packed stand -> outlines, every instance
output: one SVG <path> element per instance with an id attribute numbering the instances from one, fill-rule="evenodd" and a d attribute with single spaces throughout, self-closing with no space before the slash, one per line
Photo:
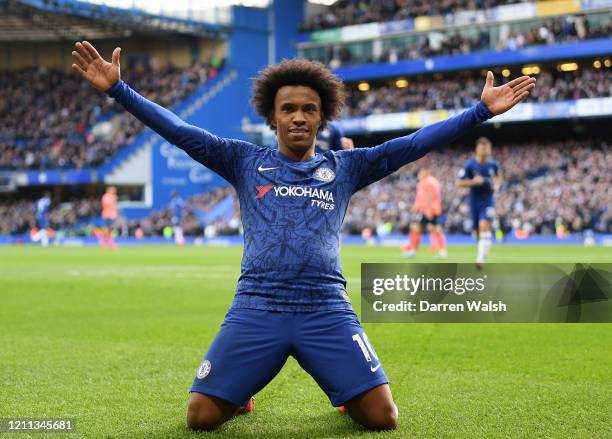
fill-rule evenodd
<path id="1" fill-rule="evenodd" d="M 303 32 L 374 22 L 394 21 L 423 16 L 445 15 L 462 11 L 489 9 L 498 6 L 525 2 L 525 0 L 511 0 L 507 1 L 497 0 L 339 0 L 332 5 L 323 13 L 314 16 L 301 25 L 299 30 Z"/>
<path id="2" fill-rule="evenodd" d="M 609 37 L 612 32 L 612 22 L 609 17 L 607 21 L 597 26 L 592 26 L 585 15 L 576 15 L 574 16 L 565 16 L 549 19 L 539 24 L 533 26 L 528 30 L 524 32 L 519 31 L 516 26 L 510 26 L 510 31 L 501 38 L 497 44 L 497 50 L 517 50 L 527 46 L 535 45 L 550 44 L 561 42 L 591 39 L 604 38 Z"/>
<path id="3" fill-rule="evenodd" d="M 449 79 L 408 82 L 408 87 L 401 88 L 391 85 L 373 88 L 365 93 L 350 87 L 343 117 L 359 117 L 373 114 L 444 109 L 459 109 L 468 108 L 478 102 L 484 85 L 484 78 L 467 75 L 459 75 Z M 604 67 L 599 69 L 583 68 L 573 72 L 543 72 L 537 75 L 538 85 L 524 102 L 543 102 L 612 96 L 612 69 Z M 513 77 L 505 78 L 497 75 L 498 84 L 510 81 Z"/>
<path id="4" fill-rule="evenodd" d="M 507 32 L 496 32 L 491 28 L 482 28 L 479 32 L 469 29 L 463 31 L 442 29 L 429 33 L 412 34 L 398 39 L 392 47 L 388 47 L 378 56 L 357 56 L 345 45 L 329 46 L 325 58 L 320 60 L 333 68 L 366 63 L 395 63 L 401 60 L 423 59 L 443 55 L 457 55 L 466 54 L 482 51 L 517 50 L 530 46 L 609 37 L 612 33 L 612 20 L 609 18 L 605 21 L 596 25 L 589 24 L 588 18 L 582 15 L 553 18 L 531 25 L 529 29 L 521 30 L 520 24 L 507 24 Z"/>
<path id="5" fill-rule="evenodd" d="M 131 142 L 144 126 L 112 100 L 73 74 L 44 68 L 37 68 L 13 72 L 0 72 L 0 168 L 19 169 L 80 168 L 97 166 L 109 159 L 113 153 Z M 218 58 L 209 62 L 199 63 L 185 69 L 170 66 L 156 67 L 141 63 L 126 69 L 123 79 L 144 96 L 166 107 L 171 107 L 184 98 L 207 80 L 217 75 L 222 63 Z"/>

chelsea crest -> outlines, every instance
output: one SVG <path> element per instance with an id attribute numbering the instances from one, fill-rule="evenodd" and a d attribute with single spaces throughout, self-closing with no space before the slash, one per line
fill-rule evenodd
<path id="1" fill-rule="evenodd" d="M 323 182 L 327 182 L 331 181 L 335 178 L 335 174 L 333 170 L 332 170 L 328 168 L 322 167 L 316 170 L 314 174 L 314 178 L 318 180 Z"/>

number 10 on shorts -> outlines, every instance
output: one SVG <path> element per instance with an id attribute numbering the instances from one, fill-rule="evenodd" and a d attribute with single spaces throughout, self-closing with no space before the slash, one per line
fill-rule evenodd
<path id="1" fill-rule="evenodd" d="M 367 336 L 364 331 L 362 334 L 356 333 L 351 338 L 357 343 L 363 354 L 367 362 L 370 363 L 370 367 L 371 371 L 374 372 L 380 367 L 380 363 L 378 357 Z M 372 357 L 379 364 L 374 367 L 371 363 L 372 363 Z"/>

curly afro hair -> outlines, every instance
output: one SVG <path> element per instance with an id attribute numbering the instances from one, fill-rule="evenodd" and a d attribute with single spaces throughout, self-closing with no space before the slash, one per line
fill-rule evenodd
<path id="1" fill-rule="evenodd" d="M 269 126 L 274 129 L 270 116 L 273 112 L 276 94 L 279 89 L 284 86 L 307 86 L 316 91 L 320 97 L 322 118 L 321 129 L 325 128 L 328 122 L 338 117 L 344 104 L 346 94 L 343 82 L 321 63 L 303 59 L 284 60 L 278 64 L 271 65 L 262 70 L 254 80 L 253 87 L 253 96 L 251 100 L 257 113 L 264 118 Z"/>

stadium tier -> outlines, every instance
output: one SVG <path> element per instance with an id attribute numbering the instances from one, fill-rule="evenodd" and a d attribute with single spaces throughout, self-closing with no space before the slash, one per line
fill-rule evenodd
<path id="1" fill-rule="evenodd" d="M 368 82 L 363 81 L 348 84 L 349 94 L 344 115 L 348 118 L 378 114 L 432 110 L 466 109 L 479 101 L 482 90 L 483 75 L 481 71 L 474 71 L 425 77 L 421 76 L 408 79 L 404 77 Z M 557 70 L 557 66 L 533 65 L 523 69 L 527 72 L 537 71 L 538 88 L 524 101 L 536 103 L 612 97 L 612 78 L 611 59 L 604 60 L 590 60 L 583 62 L 581 67 L 576 64 L 576 70 L 566 72 Z M 508 83 L 514 73 L 509 69 L 499 69 L 499 83 Z M 519 73 L 520 69 L 514 69 L 515 74 Z"/>
<path id="2" fill-rule="evenodd" d="M 405 36 L 382 40 L 382 50 L 377 50 L 377 44 L 366 42 L 304 48 L 304 55 L 319 60 L 335 68 L 368 63 L 397 63 L 398 61 L 428 58 L 444 55 L 457 55 L 478 52 L 510 50 L 514 51 L 529 47 L 604 38 L 609 37 L 612 33 L 612 24 L 608 13 L 599 14 L 556 17 L 529 24 L 522 23 L 511 26 L 507 29 L 478 26 L 465 29 L 441 29 L 430 33 L 416 32 Z"/>
<path id="3" fill-rule="evenodd" d="M 394 21 L 422 16 L 440 16 L 459 13 L 466 11 L 484 10 L 500 6 L 510 5 L 518 3 L 530 3 L 524 0 L 509 0 L 504 1 L 498 0 L 431 0 L 427 1 L 421 0 L 412 1 L 406 0 L 342 0 L 334 2 L 327 11 L 313 15 L 299 27 L 304 32 L 375 22 L 381 22 Z"/>
<path id="4" fill-rule="evenodd" d="M 144 126 L 134 118 L 119 113 L 121 109 L 101 93 L 87 86 L 75 74 L 43 68 L 22 70 L 0 73 L 0 168 L 17 169 L 31 168 L 38 169 L 95 167 L 105 162 L 118 150 L 131 143 L 142 130 Z M 167 107 L 172 107 L 208 80 L 216 76 L 223 62 L 218 59 L 200 62 L 187 68 L 168 66 L 156 66 L 146 61 L 130 63 L 126 66 L 125 80 L 147 97 Z M 19 87 L 23 83 L 32 84 L 32 87 Z"/>

